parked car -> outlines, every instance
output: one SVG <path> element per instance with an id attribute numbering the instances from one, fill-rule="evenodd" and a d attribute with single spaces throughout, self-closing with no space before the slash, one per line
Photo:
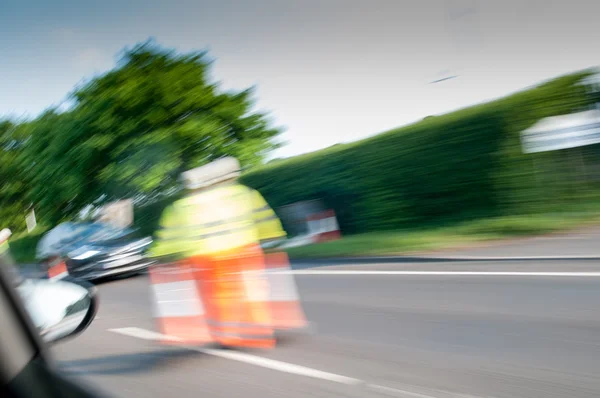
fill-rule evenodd
<path id="1" fill-rule="evenodd" d="M 40 241 L 37 248 L 37 257 L 42 263 L 46 272 L 50 262 L 59 258 L 65 262 L 70 277 L 91 281 L 109 277 L 133 275 L 144 272 L 154 262 L 146 257 L 146 252 L 152 242 L 152 237 L 136 237 L 135 230 L 117 228 L 101 223 L 63 223 L 48 232 Z"/>

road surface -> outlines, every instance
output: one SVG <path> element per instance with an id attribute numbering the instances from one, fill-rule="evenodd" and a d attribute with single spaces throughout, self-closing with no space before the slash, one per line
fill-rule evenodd
<path id="1" fill-rule="evenodd" d="M 402 397 L 425 398 L 460 397 L 500 398 L 505 397 L 600 397 L 600 285 L 600 268 L 593 262 L 528 261 L 505 263 L 383 264 L 325 267 L 300 270 L 296 277 L 306 313 L 314 328 L 307 334 L 286 336 L 275 350 L 244 352 L 163 347 L 151 339 L 155 326 L 151 317 L 147 276 L 100 284 L 100 311 L 92 326 L 78 338 L 55 345 L 53 352 L 60 366 L 74 376 L 114 396 L 129 397 L 349 397 Z"/>
<path id="2" fill-rule="evenodd" d="M 483 242 L 478 246 L 460 249 L 450 249 L 427 255 L 431 256 L 442 255 L 460 257 L 491 257 L 495 258 L 520 257 L 600 257 L 600 247 L 598 243 L 600 239 L 600 227 L 594 226 L 586 228 L 581 228 L 574 231 L 559 232 L 535 237 L 501 240 L 494 242 Z"/>

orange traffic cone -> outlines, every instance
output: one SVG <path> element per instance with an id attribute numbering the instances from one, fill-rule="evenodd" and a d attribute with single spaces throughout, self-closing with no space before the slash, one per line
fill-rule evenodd
<path id="1" fill-rule="evenodd" d="M 283 252 L 265 254 L 265 261 L 270 292 L 269 299 L 273 327 L 280 330 L 293 329 L 298 329 L 307 327 L 307 321 L 300 302 L 295 281 L 292 275 L 288 272 L 291 268 L 287 254 Z"/>
<path id="2" fill-rule="evenodd" d="M 60 260 L 50 263 L 47 273 L 50 280 L 59 280 L 64 278 L 69 275 L 68 270 L 66 264 L 63 260 Z"/>
<path id="3" fill-rule="evenodd" d="M 268 301 L 268 290 L 264 276 L 261 278 L 261 266 L 264 270 L 262 259 L 262 252 L 253 247 L 222 254 L 210 258 L 210 266 L 205 269 L 202 284 L 208 311 L 208 321 L 211 333 L 216 341 L 225 346 L 259 348 L 272 348 L 275 344 Z"/>
<path id="4" fill-rule="evenodd" d="M 166 344 L 205 344 L 213 342 L 207 324 L 205 310 L 192 267 L 189 264 L 182 262 L 165 265 L 160 265 L 150 268 L 150 274 L 151 286 L 154 299 L 154 315 L 157 320 L 162 334 L 168 336 L 162 342 Z"/>

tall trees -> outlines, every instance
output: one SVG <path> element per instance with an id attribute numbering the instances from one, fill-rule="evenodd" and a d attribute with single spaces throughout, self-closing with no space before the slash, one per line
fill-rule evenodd
<path id="1" fill-rule="evenodd" d="M 161 47 L 150 41 L 126 51 L 115 69 L 75 89 L 72 95 L 73 107 L 67 112 L 47 111 L 35 120 L 9 126 L 18 130 L 27 140 L 18 153 L 19 172 L 24 174 L 28 180 L 27 186 L 13 187 L 11 192 L 34 203 L 40 217 L 54 223 L 100 198 L 107 200 L 129 197 L 150 197 L 174 187 L 181 172 L 225 155 L 237 156 L 245 167 L 262 163 L 266 154 L 277 145 L 271 141 L 280 131 L 271 125 L 266 115 L 253 110 L 252 90 L 225 92 L 209 77 L 210 62 L 204 53 L 179 54 Z M 2 152 L 0 162 L 8 162 L 8 152 Z"/>

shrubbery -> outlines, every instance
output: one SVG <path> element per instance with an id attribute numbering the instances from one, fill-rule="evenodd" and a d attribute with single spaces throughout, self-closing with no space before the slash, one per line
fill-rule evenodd
<path id="1" fill-rule="evenodd" d="M 587 109 L 592 101 L 580 81 L 590 74 L 586 71 L 558 78 L 531 89 L 491 102 L 441 116 L 427 118 L 421 122 L 384 133 L 368 139 L 269 164 L 243 176 L 242 182 L 259 190 L 275 208 L 301 200 L 322 199 L 336 211 L 342 230 L 347 233 L 387 230 L 431 224 L 449 223 L 484 217 L 526 213 L 541 210 L 547 203 L 569 198 L 569 176 L 562 176 L 557 165 L 563 158 L 563 151 L 531 155 L 522 154 L 519 133 L 541 118 Z M 552 167 L 552 173 L 539 173 L 541 168 Z M 551 182 L 538 180 L 550 176 Z"/>

